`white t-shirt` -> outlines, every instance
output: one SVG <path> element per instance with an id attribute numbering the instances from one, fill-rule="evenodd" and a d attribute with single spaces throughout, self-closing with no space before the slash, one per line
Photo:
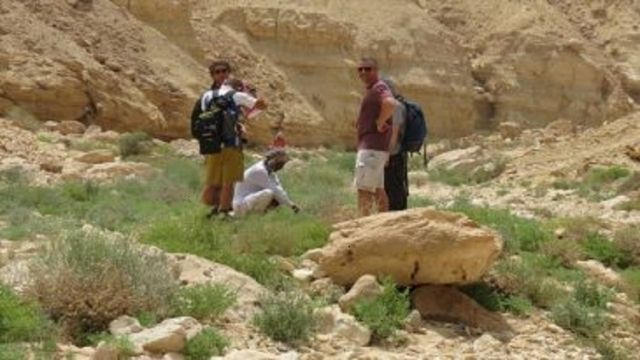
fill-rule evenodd
<path id="1" fill-rule="evenodd" d="M 250 110 L 249 112 L 254 109 L 257 99 L 247 93 L 243 92 L 235 92 L 233 96 L 233 101 L 235 102 L 236 106 L 240 106 Z M 215 92 L 217 92 L 219 96 L 225 95 L 225 94 L 233 90 L 229 85 L 223 84 L 219 89 L 215 90 L 210 90 L 206 92 L 202 97 L 201 106 L 202 111 L 206 111 L 208 105 L 211 101 L 213 97 Z"/>

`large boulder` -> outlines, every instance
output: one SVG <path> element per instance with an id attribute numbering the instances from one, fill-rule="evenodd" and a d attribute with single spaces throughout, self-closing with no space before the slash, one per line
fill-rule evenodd
<path id="1" fill-rule="evenodd" d="M 482 307 L 470 297 L 453 287 L 447 286 L 438 286 L 428 285 L 419 287 L 412 292 L 411 297 L 413 305 L 420 313 L 424 317 L 438 320 L 462 322 L 467 325 L 487 331 L 503 332 L 511 330 L 506 321 L 497 313 L 492 313 Z"/>
<path id="2" fill-rule="evenodd" d="M 502 250 L 503 241 L 497 233 L 487 228 L 480 226 L 468 218 L 460 214 L 429 209 L 420 208 L 399 212 L 385 213 L 349 221 L 337 224 L 320 259 L 316 277 L 327 276 L 339 285 L 350 285 L 363 275 L 370 274 L 380 277 L 391 276 L 399 285 L 440 284 L 465 284 L 477 281 L 488 271 Z"/>

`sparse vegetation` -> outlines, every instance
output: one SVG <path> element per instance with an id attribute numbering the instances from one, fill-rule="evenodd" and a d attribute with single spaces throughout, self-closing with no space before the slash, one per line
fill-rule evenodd
<path id="1" fill-rule="evenodd" d="M 605 312 L 607 302 L 611 295 L 609 290 L 600 288 L 598 285 L 585 281 L 581 281 L 576 283 L 571 297 L 559 302 L 552 307 L 552 318 L 558 325 L 579 335 L 588 338 L 595 338 L 600 333 L 605 331 L 608 323 Z"/>
<path id="2" fill-rule="evenodd" d="M 520 251 L 537 251 L 541 244 L 549 240 L 552 236 L 550 232 L 543 229 L 537 221 L 516 216 L 507 210 L 501 209 L 495 209 L 471 205 L 469 201 L 465 199 L 457 199 L 454 204 L 449 210 L 463 213 L 479 223 L 493 228 L 499 232 L 505 241 L 505 245 L 507 252 L 512 253 Z"/>
<path id="3" fill-rule="evenodd" d="M 274 340 L 292 344 L 296 344 L 308 340 L 315 330 L 315 322 L 313 314 L 314 305 L 305 295 L 295 292 L 283 292 L 276 294 L 268 295 L 262 302 L 262 312 L 256 314 L 254 321 L 255 325 L 265 334 Z"/>
<path id="4" fill-rule="evenodd" d="M 218 356 L 224 353 L 225 348 L 229 346 L 229 341 L 215 330 L 212 328 L 206 328 L 187 342 L 184 353 L 187 360 L 207 360 L 214 356 Z"/>
<path id="5" fill-rule="evenodd" d="M 197 285 L 180 289 L 176 295 L 172 305 L 171 314 L 174 316 L 190 316 L 201 321 L 209 320 L 213 320 L 235 303 L 236 298 L 236 294 L 222 285 L 215 284 L 213 285 Z"/>
<path id="6" fill-rule="evenodd" d="M 165 314 L 177 288 L 163 256 L 143 251 L 130 241 L 108 237 L 95 232 L 75 231 L 55 242 L 44 250 L 33 267 L 33 283 L 28 291 L 42 306 L 52 318 L 62 324 L 66 333 L 71 336 L 79 343 L 86 343 L 88 335 L 105 330 L 110 321 L 121 315 L 132 314 L 141 311 L 152 311 L 159 314 Z"/>
<path id="7" fill-rule="evenodd" d="M 118 145 L 120 154 L 123 158 L 126 158 L 135 155 L 139 155 L 149 153 L 151 150 L 152 145 L 151 142 L 151 138 L 146 133 L 142 132 L 136 132 L 132 133 L 125 133 L 120 136 Z"/>
<path id="8" fill-rule="evenodd" d="M 621 275 L 624 281 L 624 291 L 628 294 L 630 298 L 639 303 L 640 303 L 640 267 L 634 267 L 624 270 Z"/>
<path id="9" fill-rule="evenodd" d="M 574 189 L 579 196 L 595 201 L 599 201 L 610 198 L 635 186 L 637 180 L 634 181 L 635 175 L 632 175 L 631 171 L 621 166 L 616 165 L 608 167 L 595 167 L 591 169 L 579 179 L 575 180 L 569 180 L 563 179 L 555 181 L 552 185 L 555 189 L 569 190 Z"/>
<path id="10" fill-rule="evenodd" d="M 44 313 L 35 303 L 23 300 L 16 295 L 8 288 L 0 284 L 0 344 L 5 343 L 36 341 L 41 341 L 50 335 L 50 323 L 46 318 Z"/>
<path id="11" fill-rule="evenodd" d="M 453 186 L 470 185 L 486 183 L 486 182 L 499 176 L 506 169 L 506 161 L 503 159 L 495 159 L 471 171 L 448 170 L 443 168 L 438 168 L 429 170 L 429 179 L 433 181 L 444 183 Z"/>
<path id="12" fill-rule="evenodd" d="M 582 243 L 585 253 L 591 258 L 597 260 L 610 267 L 614 266 L 623 269 L 627 267 L 633 263 L 632 255 L 627 251 L 621 249 L 612 241 L 611 241 L 601 234 L 595 233 L 591 233 L 585 238 Z"/>
<path id="13" fill-rule="evenodd" d="M 626 227 L 615 232 L 614 237 L 614 242 L 619 249 L 624 252 L 630 254 L 632 261 L 634 265 L 640 265 L 640 225 L 631 225 Z"/>
<path id="14" fill-rule="evenodd" d="M 461 290 L 485 308 L 491 311 L 505 311 L 510 312 L 517 316 L 524 317 L 528 315 L 533 310 L 533 305 L 530 300 L 522 296 L 508 295 L 503 293 L 498 289 L 493 288 L 485 283 L 478 283 L 459 288 Z"/>
<path id="15" fill-rule="evenodd" d="M 355 304 L 353 311 L 355 317 L 369 328 L 377 339 L 385 339 L 393 335 L 397 329 L 401 327 L 409 312 L 410 303 L 408 290 L 399 290 L 391 279 L 385 279 L 382 281 L 383 289 L 381 296 L 371 299 L 365 299 Z"/>

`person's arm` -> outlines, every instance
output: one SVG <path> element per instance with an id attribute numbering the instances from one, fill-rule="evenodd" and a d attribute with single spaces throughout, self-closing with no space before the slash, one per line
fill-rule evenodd
<path id="1" fill-rule="evenodd" d="M 268 189 L 272 190 L 274 194 L 274 198 L 278 201 L 279 204 L 291 207 L 295 206 L 294 205 L 281 185 L 277 176 L 269 176 L 268 172 L 262 168 L 253 168 L 246 174 L 245 181 L 253 184 L 262 189 Z"/>
<path id="2" fill-rule="evenodd" d="M 269 188 L 274 192 L 274 196 L 276 200 L 277 200 L 279 204 L 294 208 L 298 208 L 294 204 L 290 199 L 288 195 L 282 186 L 276 174 L 272 174 L 274 175 L 269 177 Z"/>
<path id="3" fill-rule="evenodd" d="M 237 92 L 233 94 L 233 99 L 236 105 L 243 107 L 247 109 L 247 114 L 246 112 L 247 118 L 253 117 L 250 116 L 251 112 L 258 110 L 265 110 L 267 107 L 267 103 L 265 99 L 261 98 L 255 98 L 249 94 L 244 92 Z"/>
<path id="4" fill-rule="evenodd" d="M 397 105 L 397 101 L 391 96 L 387 96 L 382 98 L 381 108 L 380 113 L 376 122 L 377 128 L 379 132 L 385 132 L 388 128 L 387 120 L 392 116 Z"/>
<path id="5" fill-rule="evenodd" d="M 391 153 L 395 148 L 399 140 L 400 129 L 404 124 L 404 118 L 405 114 L 404 111 L 404 107 L 398 104 L 394 111 L 393 115 L 392 124 L 392 132 L 388 151 Z"/>

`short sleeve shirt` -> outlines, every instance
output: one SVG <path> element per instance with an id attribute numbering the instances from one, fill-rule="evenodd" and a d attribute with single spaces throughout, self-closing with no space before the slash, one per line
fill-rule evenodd
<path id="1" fill-rule="evenodd" d="M 358 144 L 358 149 L 376 150 L 383 151 L 388 151 L 389 142 L 391 133 L 390 128 L 383 132 L 378 131 L 376 122 L 380 114 L 383 98 L 392 97 L 390 89 L 384 82 L 380 80 L 368 88 L 362 102 L 357 122 Z"/>

